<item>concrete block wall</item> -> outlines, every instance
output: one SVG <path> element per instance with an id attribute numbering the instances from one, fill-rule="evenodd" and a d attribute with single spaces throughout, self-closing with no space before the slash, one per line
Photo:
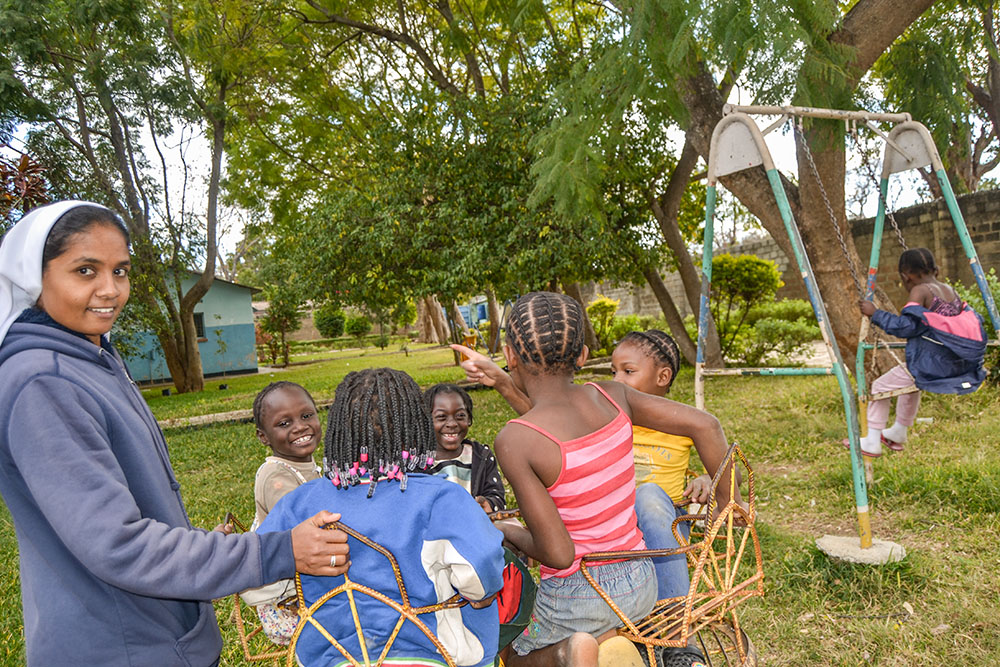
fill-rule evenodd
<path id="1" fill-rule="evenodd" d="M 974 277 L 944 200 L 941 199 L 894 211 L 893 215 L 908 247 L 927 247 L 935 254 L 941 277 L 975 286 Z M 995 268 L 1000 272 L 1000 190 L 989 190 L 958 197 L 958 203 L 984 271 Z M 608 283 L 581 285 L 584 300 L 588 303 L 600 294 L 620 301 L 618 314 L 622 316 L 633 314 L 660 317 L 662 313 L 652 291 L 647 284 L 635 285 Z M 776 263 L 785 284 L 778 292 L 777 297 L 807 299 L 805 289 L 794 263 L 787 258 L 770 236 L 750 239 L 716 253 L 753 254 Z M 902 303 L 906 296 L 898 278 L 897 267 L 901 249 L 890 221 L 887 217 L 883 234 L 879 263 L 879 284 L 896 305 Z M 862 262 L 861 275 L 866 276 L 875 218 L 852 220 L 852 232 Z M 678 273 L 660 273 L 682 316 L 691 314 Z"/>

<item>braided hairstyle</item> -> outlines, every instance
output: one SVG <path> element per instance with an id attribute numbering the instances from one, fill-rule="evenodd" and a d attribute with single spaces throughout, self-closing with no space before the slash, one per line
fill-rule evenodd
<path id="1" fill-rule="evenodd" d="M 472 399 L 466 391 L 457 385 L 449 383 L 440 383 L 431 387 L 424 392 L 423 397 L 428 414 L 432 414 L 435 400 L 439 394 L 454 394 L 459 396 L 464 405 L 470 426 L 473 420 L 473 408 Z"/>
<path id="2" fill-rule="evenodd" d="M 315 401 L 309 392 L 302 386 L 296 383 L 288 381 L 277 381 L 267 385 L 258 393 L 253 402 L 252 410 L 254 423 L 257 429 L 263 430 L 264 408 L 264 401 L 269 394 L 277 390 L 296 388 L 304 393 L 315 406 Z"/>
<path id="3" fill-rule="evenodd" d="M 577 370 L 576 363 L 584 347 L 584 312 L 578 302 L 568 296 L 552 292 L 531 292 L 519 298 L 510 312 L 507 327 L 507 341 L 520 361 L 548 373 L 554 373 Z"/>
<path id="4" fill-rule="evenodd" d="M 399 479 L 402 491 L 406 489 L 406 473 L 425 469 L 433 464 L 436 447 L 436 437 L 418 385 L 404 372 L 388 368 L 377 368 L 349 373 L 337 387 L 334 402 L 330 409 L 324 443 L 324 466 L 326 476 L 339 488 L 357 485 L 365 475 L 370 479 L 368 497 L 372 496 L 379 479 Z"/>
<path id="5" fill-rule="evenodd" d="M 933 255 L 929 249 L 921 247 L 904 250 L 899 257 L 898 269 L 900 273 L 907 273 L 919 276 L 934 274 L 938 269 Z"/>
<path id="6" fill-rule="evenodd" d="M 667 393 L 678 373 L 680 362 L 680 356 L 679 349 L 674 339 L 664 331 L 652 329 L 644 332 L 632 331 L 627 334 L 619 341 L 619 345 L 628 343 L 643 349 L 648 355 L 653 357 L 659 364 L 669 366 L 671 370 L 671 377 L 666 389 Z"/>

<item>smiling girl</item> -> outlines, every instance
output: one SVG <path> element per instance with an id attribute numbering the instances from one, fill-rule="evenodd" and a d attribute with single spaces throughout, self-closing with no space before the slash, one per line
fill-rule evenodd
<path id="1" fill-rule="evenodd" d="M 0 491 L 14 523 L 18 540 L 27 665 L 144 665 L 202 667 L 218 664 L 222 643 L 211 599 L 294 575 L 295 569 L 330 575 L 347 571 L 347 535 L 319 528 L 340 516 L 323 511 L 293 528 L 268 535 L 229 535 L 223 526 L 212 532 L 194 528 L 187 517 L 162 432 L 107 336 L 129 297 L 129 235 L 122 221 L 109 209 L 84 202 L 61 202 L 33 210 L 8 231 L 0 245 L 0 449 Z"/>
<path id="2" fill-rule="evenodd" d="M 279 381 L 270 384 L 260 391 L 254 401 L 253 411 L 256 434 L 261 443 L 268 447 L 272 452 L 259 467 L 255 477 L 254 491 L 255 505 L 255 524 L 259 525 L 282 496 L 306 482 L 321 477 L 320 469 L 313 460 L 313 454 L 322 436 L 321 427 L 314 400 L 305 388 L 293 382 Z"/>
<path id="3" fill-rule="evenodd" d="M 444 477 L 464 487 L 488 513 L 506 508 L 503 484 L 495 457 L 488 447 L 466 437 L 472 423 L 473 413 L 472 401 L 468 393 L 457 385 L 442 383 L 431 387 L 424 394 L 425 403 L 430 413 L 435 432 L 437 445 L 435 454 L 436 464 L 427 472 Z"/>

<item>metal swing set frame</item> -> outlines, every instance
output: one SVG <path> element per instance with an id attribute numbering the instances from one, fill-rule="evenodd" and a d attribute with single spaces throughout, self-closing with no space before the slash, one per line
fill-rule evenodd
<path id="1" fill-rule="evenodd" d="M 1000 332 L 1000 317 L 960 209 L 929 131 L 907 113 L 881 113 L 787 106 L 742 106 L 726 104 L 712 135 L 708 165 L 702 281 L 699 308 L 697 352 L 695 371 L 695 395 L 697 407 L 704 409 L 705 378 L 726 375 L 759 376 L 834 375 L 838 382 L 846 416 L 855 500 L 861 549 L 872 547 L 872 540 L 865 468 L 860 445 L 859 413 L 864 414 L 869 396 L 864 373 L 864 352 L 878 348 L 901 347 L 904 343 L 866 342 L 868 318 L 863 319 L 856 362 L 857 396 L 852 390 L 850 378 L 833 331 L 796 223 L 779 175 L 763 137 L 792 118 L 806 117 L 839 120 L 849 124 L 862 123 L 884 139 L 885 145 L 879 191 L 879 205 L 876 217 L 864 298 L 873 299 L 885 219 L 889 175 L 930 166 L 941 187 L 948 210 L 995 329 Z M 708 329 L 717 182 L 720 177 L 757 166 L 764 168 L 787 233 L 832 365 L 818 368 L 708 368 L 705 364 L 705 348 Z M 781 116 L 762 131 L 751 115 Z M 838 234 L 842 238 L 839 225 L 827 201 L 828 212 Z M 887 135 L 877 126 L 878 122 L 894 123 Z M 813 175 L 825 199 L 825 189 L 814 167 Z M 901 243 L 905 244 L 890 211 L 889 216 Z M 860 281 L 851 262 L 851 269 L 860 292 Z M 808 145 L 803 141 L 804 150 L 811 161 Z M 844 253 L 850 264 L 850 255 L 843 246 Z"/>

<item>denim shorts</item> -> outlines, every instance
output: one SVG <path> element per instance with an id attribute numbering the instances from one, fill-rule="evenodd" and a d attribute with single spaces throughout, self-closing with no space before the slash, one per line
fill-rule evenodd
<path id="1" fill-rule="evenodd" d="M 558 643 L 576 632 L 585 632 L 598 636 L 622 625 L 621 621 L 578 570 L 565 578 L 553 577 L 542 580 L 538 588 L 531 620 L 524 632 L 511 643 L 514 651 L 520 655 Z M 589 571 L 623 613 L 635 622 L 650 614 L 656 600 L 657 585 L 653 567 L 648 559 L 643 559 L 590 566 Z"/>

